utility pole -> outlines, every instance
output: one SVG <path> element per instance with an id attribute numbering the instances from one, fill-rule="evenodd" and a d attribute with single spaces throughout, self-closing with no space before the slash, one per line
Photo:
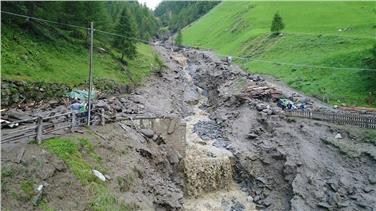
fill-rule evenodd
<path id="1" fill-rule="evenodd" d="M 92 79 L 92 67 L 93 67 L 92 63 L 93 59 L 93 32 L 94 34 L 93 22 L 90 22 L 90 40 L 89 57 L 89 82 L 88 99 L 88 109 L 87 122 L 88 126 L 90 126 L 91 112 L 91 98 L 92 84 L 93 86 Z"/>

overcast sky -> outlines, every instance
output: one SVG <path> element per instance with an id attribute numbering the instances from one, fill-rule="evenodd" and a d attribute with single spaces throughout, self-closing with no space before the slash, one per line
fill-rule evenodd
<path id="1" fill-rule="evenodd" d="M 150 9 L 154 10 L 161 0 L 138 0 L 139 2 L 143 4 L 146 3 L 146 4 Z"/>

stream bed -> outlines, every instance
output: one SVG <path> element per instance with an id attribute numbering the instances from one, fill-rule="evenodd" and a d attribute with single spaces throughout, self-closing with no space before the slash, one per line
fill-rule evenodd
<path id="1" fill-rule="evenodd" d="M 183 69 L 186 79 L 193 89 L 188 92 L 196 94 L 197 100 L 191 103 L 193 114 L 185 118 L 187 126 L 186 141 L 187 141 L 186 156 L 184 160 L 185 186 L 185 199 L 184 206 L 185 210 L 235 210 L 239 211 L 244 210 L 255 210 L 255 206 L 252 201 L 252 197 L 248 196 L 247 193 L 240 190 L 240 186 L 233 181 L 234 163 L 233 154 L 225 148 L 221 148 L 214 146 L 215 139 L 211 139 L 211 135 L 204 135 L 213 131 L 203 131 L 199 128 L 209 128 L 204 126 L 206 122 L 209 126 L 213 124 L 209 117 L 208 113 L 202 109 L 208 98 L 203 94 L 203 90 L 195 85 L 193 82 L 190 69 L 195 65 L 189 64 Z M 199 127 L 196 125 L 202 125 Z"/>

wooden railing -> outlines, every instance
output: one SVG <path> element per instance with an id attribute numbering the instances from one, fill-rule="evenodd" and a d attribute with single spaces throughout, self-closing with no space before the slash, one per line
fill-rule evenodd
<path id="1" fill-rule="evenodd" d="M 39 144 L 43 140 L 58 136 L 66 133 L 73 132 L 77 128 L 87 125 L 87 112 L 77 113 L 68 112 L 66 113 L 44 117 L 35 117 L 28 119 L 17 121 L 2 125 L 1 136 L 1 144 L 25 141 L 37 141 Z M 94 109 L 91 113 L 91 119 L 90 121 L 91 125 L 104 125 L 107 123 L 127 120 L 146 119 L 154 119 L 158 118 L 163 119 L 171 119 L 176 117 L 170 116 L 156 116 L 124 115 L 109 115 L 105 113 L 104 109 Z M 19 126 L 13 128 L 5 127 L 8 125 L 14 125 L 18 124 Z"/>
<path id="2" fill-rule="evenodd" d="M 65 132 L 72 132 L 76 128 L 87 124 L 87 112 L 77 113 L 68 112 L 66 113 L 60 114 L 52 116 L 42 117 L 35 117 L 28 119 L 13 122 L 2 125 L 1 138 L 1 144 L 6 143 L 22 141 L 27 141 L 34 140 L 39 143 L 43 140 L 56 136 Z M 104 111 L 96 109 L 92 113 L 91 124 L 104 124 Z M 15 125 L 19 125 L 14 128 L 7 128 L 7 125 Z"/>
<path id="3" fill-rule="evenodd" d="M 325 121 L 332 122 L 338 124 L 344 125 L 345 124 L 350 125 L 354 125 L 366 128 L 376 128 L 376 115 L 368 114 L 346 113 L 343 112 L 339 113 L 324 112 L 314 111 L 289 111 L 285 112 L 286 116 L 306 118 Z"/>

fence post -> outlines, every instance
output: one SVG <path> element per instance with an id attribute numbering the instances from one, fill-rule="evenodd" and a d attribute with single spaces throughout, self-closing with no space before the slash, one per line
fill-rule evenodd
<path id="1" fill-rule="evenodd" d="M 41 144 L 42 138 L 42 133 L 43 121 L 43 117 L 39 116 L 41 117 L 38 117 L 37 124 L 38 124 L 37 128 L 36 141 L 39 143 L 37 144 Z"/>
<path id="2" fill-rule="evenodd" d="M 101 125 L 104 126 L 105 124 L 105 116 L 104 112 L 105 112 L 103 108 L 101 108 Z"/>
<path id="3" fill-rule="evenodd" d="M 74 129 L 76 125 L 75 126 L 76 122 L 76 113 L 74 112 L 72 112 L 72 117 L 71 128 L 71 132 L 74 132 Z"/>

